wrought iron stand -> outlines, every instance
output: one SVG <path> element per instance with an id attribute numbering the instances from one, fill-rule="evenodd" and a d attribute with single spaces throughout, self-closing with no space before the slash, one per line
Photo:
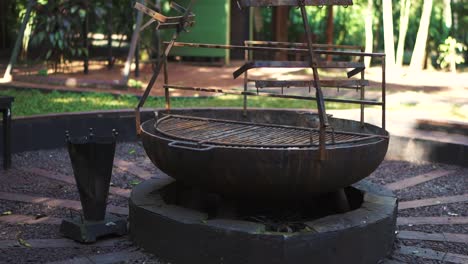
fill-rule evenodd
<path id="1" fill-rule="evenodd" d="M 119 235 L 124 235 L 127 231 L 127 223 L 125 219 L 118 218 L 111 215 L 106 215 L 107 200 L 112 172 L 117 132 L 114 130 L 112 136 L 106 137 L 99 137 L 94 135 L 91 128 L 89 136 L 83 137 L 71 138 L 67 130 L 66 135 L 66 140 L 75 178 L 80 196 L 81 203 L 83 211 L 83 215 L 63 220 L 60 230 L 65 236 L 77 241 L 85 243 L 95 242 L 98 237 L 114 234 Z"/>

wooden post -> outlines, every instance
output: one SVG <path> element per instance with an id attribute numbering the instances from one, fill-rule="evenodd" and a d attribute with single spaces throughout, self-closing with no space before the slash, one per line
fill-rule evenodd
<path id="1" fill-rule="evenodd" d="M 12 77 L 11 72 L 16 62 L 17 57 L 20 50 L 23 37 L 26 26 L 29 21 L 31 12 L 33 7 L 36 2 L 35 0 L 30 0 L 28 3 L 27 9 L 20 28 L 19 33 L 17 37 L 13 51 L 11 55 L 9 63 L 3 77 L 3 81 L 11 81 Z"/>
<path id="2" fill-rule="evenodd" d="M 83 24 L 83 45 L 86 50 L 86 52 L 84 55 L 84 74 L 88 74 L 89 72 L 89 52 L 88 33 L 88 21 L 89 13 L 88 15 L 89 7 L 89 3 L 87 0 L 85 3 L 85 11 L 86 13 Z"/>
<path id="3" fill-rule="evenodd" d="M 135 70 L 134 74 L 136 78 L 139 77 L 140 73 L 140 66 L 139 68 L 140 60 L 139 55 L 140 55 L 139 51 L 140 49 L 140 45 L 138 42 L 137 45 L 135 49 Z"/>
<path id="4" fill-rule="evenodd" d="M 108 37 L 107 35 L 108 41 L 108 68 L 109 70 L 113 68 L 113 59 L 112 44 L 113 24 L 112 22 L 113 18 L 113 1 L 111 0 L 109 2 L 110 7 L 108 11 L 107 23 L 107 27 Z"/>

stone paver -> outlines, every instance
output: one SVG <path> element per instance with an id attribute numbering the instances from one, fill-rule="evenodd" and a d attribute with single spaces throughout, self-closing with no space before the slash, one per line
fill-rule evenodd
<path id="1" fill-rule="evenodd" d="M 399 205 L 399 210 L 401 210 L 420 207 L 437 205 L 455 203 L 463 202 L 467 202 L 468 200 L 468 194 L 463 194 L 465 195 L 448 196 L 444 197 L 439 197 L 424 199 L 410 201 L 400 202 Z"/>
<path id="2" fill-rule="evenodd" d="M 154 174 L 138 166 L 131 162 L 126 161 L 121 159 L 115 158 L 114 161 L 114 166 L 115 166 L 121 170 L 125 171 L 145 180 L 151 179 L 151 178 L 155 176 Z"/>
<path id="3" fill-rule="evenodd" d="M 385 187 L 393 191 L 408 188 L 425 182 L 444 176 L 446 176 L 452 173 L 452 171 L 443 170 L 441 169 L 442 170 L 431 171 L 431 172 L 416 176 L 410 178 L 406 178 L 402 180 L 392 183 L 386 185 Z"/>
<path id="4" fill-rule="evenodd" d="M 398 231 L 397 237 L 401 239 L 414 240 L 420 240 L 437 241 L 448 242 L 459 243 L 463 243 L 468 244 L 468 235 L 466 234 L 441 233 L 426 233 L 422 232 L 412 231 L 400 230 L 402 231 Z"/>
<path id="5" fill-rule="evenodd" d="M 435 260 L 444 261 L 455 263 L 460 263 L 464 264 L 468 263 L 468 256 L 465 255 L 449 253 L 437 251 L 430 249 L 417 247 L 405 246 L 401 246 L 395 253 L 399 254 L 416 256 L 422 258 Z"/>
<path id="6" fill-rule="evenodd" d="M 397 225 L 426 225 L 424 224 L 431 225 L 445 225 L 464 224 L 468 224 L 468 217 L 398 217 L 397 220 Z"/>

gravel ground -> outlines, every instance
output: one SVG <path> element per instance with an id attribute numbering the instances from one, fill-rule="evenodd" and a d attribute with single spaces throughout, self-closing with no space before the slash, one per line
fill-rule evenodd
<path id="1" fill-rule="evenodd" d="M 455 166 L 437 163 L 413 163 L 405 161 L 393 160 L 385 160 L 379 167 L 376 171 L 374 171 L 368 179 L 375 183 L 384 185 L 390 183 L 414 176 L 420 175 L 435 170 L 439 169 L 454 170 L 459 168 Z"/>
<path id="2" fill-rule="evenodd" d="M 24 168 L 39 168 L 63 175 L 74 177 L 67 150 L 63 148 L 53 150 L 26 152 L 13 155 L 13 169 L 0 173 L 0 192 L 9 192 L 63 199 L 80 200 L 75 186 L 24 172 L 19 169 Z M 399 200 L 404 201 L 462 194 L 466 193 L 468 182 L 468 169 L 444 164 L 422 163 L 412 163 L 404 161 L 386 160 L 368 179 L 374 183 L 386 184 L 439 169 L 452 170 L 451 174 L 425 183 L 402 190 L 396 191 Z M 78 248 L 56 249 L 40 249 L 26 248 L 0 249 L 0 263 L 41 263 L 91 255 L 122 251 L 130 249 L 131 244 L 127 243 L 108 248 L 99 248 L 91 245 Z M 5 240 L 21 238 L 26 240 L 31 239 L 46 239 L 61 238 L 58 225 L 37 224 L 33 225 L 13 224 L 0 223 L 0 240 Z M 133 163 L 156 177 L 167 177 L 149 161 L 140 143 L 118 143 L 115 158 Z M 1 200 L 0 205 L 0 214 L 10 211 L 14 214 L 25 215 L 39 215 L 61 218 L 69 217 L 69 210 L 60 209 L 39 205 L 33 205 L 26 203 Z M 401 210 L 398 215 L 404 217 L 427 216 L 468 216 L 467 203 L 454 203 Z M 413 246 L 464 255 L 468 255 L 467 244 L 398 239 L 394 248 L 401 246 Z M 468 225 L 407 225 L 398 227 L 399 230 L 404 230 L 434 233 L 455 233 L 468 234 Z M 129 189 L 142 180 L 128 171 L 114 167 L 112 181 L 112 185 L 121 188 Z M 392 258 L 407 263 L 444 263 L 411 256 L 394 254 Z M 128 199 L 110 194 L 108 203 L 125 207 Z M 161 263 L 154 257 L 149 255 L 139 259 L 133 259 L 130 263 Z"/>
<path id="3" fill-rule="evenodd" d="M 111 253 L 121 251 L 131 248 L 127 245 L 120 246 L 118 245 L 114 247 L 88 247 L 68 248 L 65 250 L 58 248 L 39 249 L 31 248 L 23 249 L 25 248 L 4 249 L 0 249 L 0 256 L 2 256 L 0 263 L 13 263 L 17 264 L 28 263 L 43 263 L 55 261 L 65 260 L 77 257 L 83 257 L 87 255 L 93 255 Z M 21 258 L 16 257 L 21 254 Z"/>
<path id="4" fill-rule="evenodd" d="M 0 213 L 8 212 L 12 212 L 12 214 L 16 214 L 34 216 L 39 215 L 56 217 L 57 218 L 65 218 L 70 216 L 70 210 L 66 209 L 59 209 L 41 205 L 37 204 L 32 204 L 20 202 L 1 200 L 0 207 Z M 79 214 L 76 211 L 75 214 Z"/>
<path id="5" fill-rule="evenodd" d="M 448 196 L 461 195 L 466 193 L 468 188 L 468 169 L 458 169 L 449 175 L 441 177 L 425 183 L 402 190 L 396 191 L 396 193 L 400 200 L 401 201 L 413 200 L 430 198 L 444 196 Z"/>

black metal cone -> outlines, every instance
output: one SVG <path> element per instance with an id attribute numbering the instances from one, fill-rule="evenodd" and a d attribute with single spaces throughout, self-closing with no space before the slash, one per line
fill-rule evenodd
<path id="1" fill-rule="evenodd" d="M 107 200 L 112 172 L 116 141 L 114 137 L 81 137 L 83 138 L 67 139 L 68 149 L 80 197 L 85 221 L 100 221 L 104 220 L 106 211 Z"/>

